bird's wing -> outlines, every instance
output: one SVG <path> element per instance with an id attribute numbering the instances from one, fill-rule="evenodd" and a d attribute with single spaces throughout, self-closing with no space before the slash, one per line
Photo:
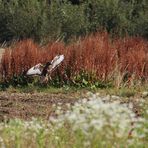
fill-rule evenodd
<path id="1" fill-rule="evenodd" d="M 57 68 L 64 59 L 64 55 L 60 55 L 55 57 L 54 58 L 51 62 L 51 66 L 50 64 L 49 68 L 48 72 L 50 73 Z M 27 71 L 26 75 L 30 76 L 33 75 L 41 75 L 42 74 L 42 70 L 41 70 L 44 66 L 40 63 L 36 65 L 31 68 Z"/>
<path id="2" fill-rule="evenodd" d="M 40 65 L 41 66 L 43 65 L 39 63 L 39 64 L 36 65 L 31 68 L 27 71 L 26 75 L 30 76 L 31 75 L 41 75 Z"/>
<path id="3" fill-rule="evenodd" d="M 64 55 L 60 55 L 55 57 L 54 58 L 51 62 L 51 65 L 49 67 L 49 72 L 53 71 L 56 67 L 60 65 L 60 64 L 64 59 Z"/>

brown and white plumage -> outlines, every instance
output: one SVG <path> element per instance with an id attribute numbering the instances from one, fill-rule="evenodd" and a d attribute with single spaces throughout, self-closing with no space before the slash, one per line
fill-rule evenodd
<path id="1" fill-rule="evenodd" d="M 64 55 L 59 55 L 55 57 L 54 58 L 51 62 L 47 62 L 45 65 L 45 66 L 40 63 L 39 63 L 28 70 L 26 74 L 28 76 L 38 75 L 41 76 L 41 79 L 45 79 L 48 80 L 49 75 L 59 66 L 64 59 Z"/>

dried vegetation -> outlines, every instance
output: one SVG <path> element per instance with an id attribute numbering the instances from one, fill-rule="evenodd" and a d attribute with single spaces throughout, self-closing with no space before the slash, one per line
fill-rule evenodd
<path id="1" fill-rule="evenodd" d="M 131 37 L 133 38 L 127 37 L 122 39 L 120 38 L 115 39 L 111 39 L 108 33 L 105 32 L 101 33 L 97 33 L 93 35 L 90 35 L 77 41 L 77 42 L 67 45 L 61 42 L 51 42 L 44 46 L 40 46 L 35 43 L 31 40 L 27 40 L 21 41 L 17 43 L 13 46 L 6 49 L 2 57 L 1 64 L 1 73 L 3 80 L 8 80 L 14 76 L 18 76 L 24 74 L 27 70 L 29 68 L 40 62 L 44 63 L 51 60 L 55 55 L 60 54 L 65 54 L 65 60 L 58 70 L 55 72 L 62 82 L 66 82 L 68 81 L 73 82 L 77 79 L 75 78 L 82 73 L 88 73 L 90 76 L 89 80 L 92 81 L 98 80 L 103 81 L 107 81 L 114 80 L 119 86 L 121 81 L 125 81 L 128 82 L 134 79 L 143 80 L 147 79 L 148 73 L 148 51 L 147 53 L 148 46 L 148 42 L 141 38 L 137 37 Z"/>

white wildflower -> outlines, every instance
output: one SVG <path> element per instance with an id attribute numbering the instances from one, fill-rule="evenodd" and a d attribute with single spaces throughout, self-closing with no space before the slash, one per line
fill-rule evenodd
<path id="1" fill-rule="evenodd" d="M 147 97 L 148 96 L 148 92 L 146 91 L 145 90 L 142 94 L 142 97 Z"/>
<path id="2" fill-rule="evenodd" d="M 120 97 L 118 96 L 112 95 L 111 98 L 114 99 L 120 99 Z"/>

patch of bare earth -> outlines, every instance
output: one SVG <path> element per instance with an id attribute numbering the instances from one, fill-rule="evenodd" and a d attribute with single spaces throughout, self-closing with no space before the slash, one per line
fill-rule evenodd
<path id="1" fill-rule="evenodd" d="M 34 94 L 26 93 L 16 93 L 0 92 L 0 119 L 1 121 L 5 119 L 14 118 L 19 118 L 27 120 L 31 119 L 33 117 L 41 118 L 46 119 L 52 114 L 54 114 L 53 104 L 58 105 L 56 104 L 60 104 L 63 108 L 66 108 L 66 105 L 67 103 L 74 104 L 75 101 L 77 101 L 77 95 L 75 94 L 67 95 L 69 94 L 59 94 L 39 93 L 32 93 Z"/>
<path id="2" fill-rule="evenodd" d="M 61 107 L 63 111 L 67 110 L 67 106 L 66 105 L 67 103 L 73 105 L 79 99 L 81 99 L 87 96 L 87 93 L 85 92 L 61 93 L 53 94 L 55 93 L 45 93 L 41 92 L 41 93 L 36 92 L 30 93 L 14 93 L 6 91 L 7 92 L 0 92 L 0 121 L 4 121 L 6 119 L 21 118 L 19 119 L 29 120 L 33 117 L 37 118 L 48 119 L 50 115 L 56 116 L 55 112 L 57 108 L 57 106 L 61 106 Z M 115 101 L 120 101 L 121 104 L 128 104 L 131 102 L 133 105 L 133 110 L 136 114 L 137 116 L 141 116 L 142 111 L 139 105 L 140 100 L 138 100 L 135 98 L 134 97 L 124 98 L 120 97 L 122 98 L 112 99 L 110 99 L 111 102 L 117 100 Z"/>

